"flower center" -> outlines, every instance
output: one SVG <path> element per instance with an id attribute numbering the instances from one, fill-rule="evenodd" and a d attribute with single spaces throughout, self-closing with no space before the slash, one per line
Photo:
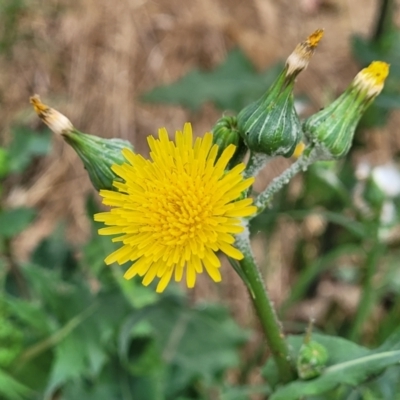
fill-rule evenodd
<path id="1" fill-rule="evenodd" d="M 166 245 L 172 246 L 186 244 L 191 240 L 200 238 L 203 243 L 209 241 L 210 237 L 204 234 L 209 226 L 208 221 L 212 214 L 212 198 L 204 183 L 199 177 L 193 177 L 187 174 L 179 173 L 179 180 L 176 171 L 165 173 L 164 179 L 161 179 L 147 183 L 147 193 L 145 197 L 148 199 L 143 211 L 149 216 L 149 221 L 142 229 L 153 233 L 153 237 L 161 241 Z"/>

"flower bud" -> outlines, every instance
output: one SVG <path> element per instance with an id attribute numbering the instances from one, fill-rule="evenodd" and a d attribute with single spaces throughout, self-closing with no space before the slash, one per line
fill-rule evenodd
<path id="1" fill-rule="evenodd" d="M 323 30 L 317 30 L 305 41 L 299 44 L 294 51 L 288 58 L 284 69 L 268 91 L 257 101 L 251 104 L 240 112 L 238 116 L 238 127 L 249 149 L 253 151 L 265 154 L 269 156 L 280 156 L 290 157 L 293 153 L 297 145 L 301 138 L 301 125 L 294 104 L 293 90 L 295 78 L 307 65 L 315 49 L 323 34 Z"/>
<path id="2" fill-rule="evenodd" d="M 62 135 L 64 139 L 76 152 L 82 161 L 89 175 L 91 181 L 96 190 L 106 189 L 113 190 L 113 180 L 122 181 L 110 168 L 115 164 L 121 165 L 126 161 L 122 154 L 122 149 L 127 148 L 133 150 L 133 146 L 127 141 L 118 138 L 108 139 L 83 133 L 74 128 L 74 127 L 67 117 L 55 110 L 41 103 L 39 96 L 36 95 L 30 98 L 36 112 L 39 116 L 49 127 L 54 133 Z"/>
<path id="3" fill-rule="evenodd" d="M 122 181 L 113 171 L 111 167 L 116 164 L 121 165 L 126 161 L 122 154 L 122 149 L 127 148 L 134 150 L 132 145 L 128 141 L 117 138 L 107 139 L 73 130 L 64 136 L 65 141 L 72 146 L 82 161 L 93 185 L 98 191 L 104 189 L 113 190 L 113 180 Z"/>
<path id="4" fill-rule="evenodd" d="M 328 353 L 325 347 L 319 343 L 315 341 L 310 340 L 309 342 L 303 343 L 299 351 L 299 354 L 297 360 L 297 368 L 298 374 L 300 378 L 305 380 L 314 378 L 318 376 L 322 373 L 326 366 L 328 359 Z"/>
<path id="5" fill-rule="evenodd" d="M 239 133 L 237 126 L 237 118 L 234 116 L 224 116 L 217 121 L 212 130 L 213 136 L 213 144 L 218 144 L 218 151 L 217 160 L 223 152 L 228 146 L 232 144 L 236 146 L 235 152 L 230 161 L 228 165 L 228 169 L 241 162 L 247 150 L 243 139 Z"/>
<path id="6" fill-rule="evenodd" d="M 13 321 L 10 317 L 9 311 L 4 301 L 5 300 L 0 300 L 0 369 L 4 368 L 8 368 L 17 358 L 21 354 L 23 347 L 23 334 L 21 330 Z"/>
<path id="7" fill-rule="evenodd" d="M 366 110 L 383 88 L 385 80 L 389 72 L 389 66 L 386 62 L 376 61 L 371 63 L 368 67 L 359 72 L 345 92 L 326 108 L 308 118 L 304 123 L 303 127 L 305 134 L 316 146 L 320 151 L 320 157 L 327 159 L 338 159 L 344 157 L 348 152 L 352 144 L 354 133 L 359 121 Z"/>

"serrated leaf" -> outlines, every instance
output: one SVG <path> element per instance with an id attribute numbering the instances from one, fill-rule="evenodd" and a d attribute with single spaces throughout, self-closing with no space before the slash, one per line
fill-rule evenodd
<path id="1" fill-rule="evenodd" d="M 9 297 L 11 298 L 6 298 L 6 301 L 11 313 L 21 322 L 29 327 L 30 331 L 35 331 L 40 334 L 44 334 L 49 333 L 50 325 L 50 320 L 48 316 L 42 308 L 37 304 L 29 302 L 17 298 L 13 298 Z"/>
<path id="2" fill-rule="evenodd" d="M 201 378 L 206 385 L 215 380 L 218 375 L 227 368 L 236 366 L 238 362 L 237 347 L 244 342 L 246 335 L 232 320 L 224 308 L 216 306 L 200 306 L 196 309 L 190 309 L 186 304 L 175 298 L 164 298 L 156 305 L 141 309 L 140 313 L 132 316 L 127 320 L 121 331 L 119 347 L 120 357 L 125 358 L 130 345 L 132 331 L 141 321 L 146 321 L 152 328 L 151 336 L 155 340 L 160 354 L 169 367 L 164 389 L 164 393 L 172 398 L 195 379 Z"/>
<path id="3" fill-rule="evenodd" d="M 257 73 L 254 67 L 247 57 L 242 53 L 240 49 L 235 49 L 230 52 L 224 62 L 211 72 L 205 72 L 197 70 L 193 70 L 176 82 L 168 85 L 157 87 L 141 96 L 144 101 L 155 103 L 163 103 L 181 105 L 195 111 L 199 109 L 205 102 L 212 102 L 218 109 L 225 110 L 239 111 L 249 103 L 260 97 L 268 88 L 273 81 L 278 75 L 282 68 L 281 64 L 275 65 L 261 73 Z"/>
<path id="4" fill-rule="evenodd" d="M 0 211 L 0 237 L 3 237 L 9 239 L 17 235 L 23 231 L 33 220 L 36 215 L 36 211 L 34 209 L 21 207 L 22 208 L 15 208 L 13 209 Z"/>

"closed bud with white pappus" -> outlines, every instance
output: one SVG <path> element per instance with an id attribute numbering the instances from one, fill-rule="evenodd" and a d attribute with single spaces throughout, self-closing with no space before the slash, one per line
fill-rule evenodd
<path id="1" fill-rule="evenodd" d="M 39 96 L 35 95 L 30 99 L 35 111 L 45 124 L 55 133 L 61 135 L 64 139 L 76 152 L 82 161 L 92 183 L 96 190 L 106 189 L 113 190 L 113 181 L 120 181 L 120 179 L 113 171 L 111 167 L 116 164 L 120 165 L 124 163 L 125 159 L 122 154 L 122 149 L 127 148 L 133 150 L 133 146 L 126 140 L 116 138 L 108 139 L 80 132 L 73 125 L 69 119 L 55 109 L 49 107 L 41 102 Z"/>
<path id="2" fill-rule="evenodd" d="M 293 91 L 296 76 L 307 66 L 309 61 L 323 34 L 323 30 L 317 30 L 311 35 L 304 42 L 300 43 L 286 61 L 285 67 L 271 87 L 259 100 L 251 104 L 241 111 L 238 116 L 238 124 L 239 130 L 243 136 L 246 144 L 250 150 L 270 156 L 281 156 L 290 157 L 294 151 L 301 138 L 301 126 L 299 118 L 295 109 Z"/>
<path id="3" fill-rule="evenodd" d="M 304 133 L 320 152 L 320 156 L 326 159 L 338 159 L 344 157 L 348 152 L 352 144 L 354 133 L 359 122 L 362 116 L 366 110 L 383 89 L 385 80 L 389 72 L 389 65 L 381 61 L 374 61 L 370 65 L 359 72 L 345 92 L 332 103 L 322 110 L 308 118 L 303 125 Z"/>

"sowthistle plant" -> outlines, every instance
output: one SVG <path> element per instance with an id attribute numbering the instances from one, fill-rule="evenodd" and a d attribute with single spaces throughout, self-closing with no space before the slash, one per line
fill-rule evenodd
<path id="1" fill-rule="evenodd" d="M 296 366 L 274 307 L 270 299 L 252 253 L 248 227 L 249 221 L 268 207 L 274 195 L 298 173 L 318 161 L 344 158 L 351 147 L 354 133 L 360 118 L 382 89 L 390 67 L 383 61 L 375 61 L 357 75 L 343 94 L 327 107 L 301 122 L 294 107 L 293 89 L 297 75 L 306 68 L 323 34 L 323 30 L 317 30 L 294 49 L 277 79 L 261 98 L 241 111 L 237 116 L 221 117 L 212 130 L 201 138 L 194 139 L 191 125 L 187 123 L 171 141 L 166 129 L 160 128 L 157 139 L 149 135 L 150 160 L 136 153 L 129 142 L 118 139 L 106 139 L 79 132 L 64 115 L 42 103 L 37 95 L 31 97 L 31 103 L 39 116 L 56 134 L 60 134 L 75 150 L 83 162 L 94 187 L 99 191 L 105 205 L 112 209 L 95 215 L 95 220 L 105 224 L 98 234 L 115 236 L 111 241 L 120 243 L 120 247 L 105 259 L 106 264 L 131 262 L 124 276 L 127 280 L 138 275 L 146 286 L 157 280 L 156 292 L 162 292 L 172 279 L 180 282 L 185 276 L 187 288 L 193 288 L 198 274 L 205 272 L 217 283 L 222 279 L 218 251 L 239 263 L 241 276 L 246 284 L 279 374 L 280 383 L 293 381 L 297 375 Z M 250 188 L 259 172 L 271 158 L 278 156 L 290 157 L 297 150 L 298 159 L 253 199 Z M 300 357 L 308 357 L 317 348 L 326 362 L 327 355 L 318 343 L 308 341 Z M 310 375 L 308 365 L 306 370 L 300 369 L 300 376 L 306 379 L 318 375 L 321 371 L 313 369 Z M 242 162 L 248 150 L 251 154 L 246 165 Z"/>

